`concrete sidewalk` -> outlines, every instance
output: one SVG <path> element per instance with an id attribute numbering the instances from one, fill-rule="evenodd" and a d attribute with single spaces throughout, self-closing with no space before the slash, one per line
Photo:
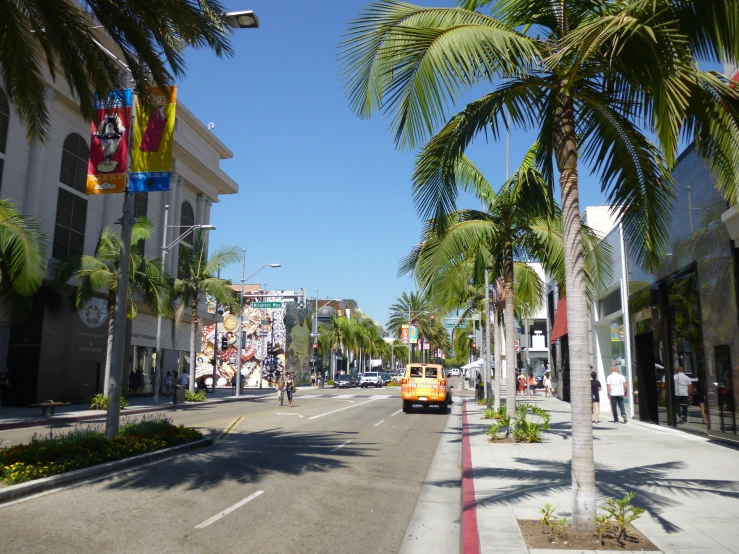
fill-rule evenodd
<path id="1" fill-rule="evenodd" d="M 599 506 L 607 498 L 620 498 L 630 491 L 636 492 L 635 504 L 648 510 L 633 525 L 665 553 L 695 554 L 704 552 L 714 554 L 739 553 L 739 450 L 685 433 L 631 420 L 626 425 L 607 422 L 608 413 L 601 413 L 601 423 L 594 426 L 594 443 Z M 525 544 L 516 519 L 540 519 L 539 509 L 547 502 L 555 506 L 557 516 L 571 516 L 571 416 L 569 403 L 538 396 L 527 400 L 549 410 L 552 415 L 552 431 L 545 433 L 545 442 L 541 444 L 502 444 L 489 442 L 485 432 L 491 422 L 480 418 L 484 408 L 471 401 L 466 402 L 475 492 L 475 503 L 480 541 L 480 552 L 492 554 L 539 554 L 545 552 L 576 552 L 560 550 L 529 550 Z"/>
<path id="2" fill-rule="evenodd" d="M 86 405 L 74 404 L 57 408 L 54 416 L 42 416 L 40 408 L 22 407 L 0 407 L 0 430 L 4 430 L 57 423 L 68 423 L 76 421 L 85 421 L 106 416 L 105 410 L 90 410 Z M 206 402 L 190 402 L 174 405 L 171 397 L 160 397 L 158 405 L 154 405 L 152 396 L 133 397 L 129 399 L 129 406 L 121 411 L 122 415 L 132 415 L 151 412 L 178 409 L 186 409 L 193 406 L 201 406 L 221 403 L 263 398 L 274 394 L 274 388 L 253 388 L 245 389 L 239 397 L 233 396 L 230 387 L 218 388 L 215 394 L 208 392 Z M 297 388 L 303 391 L 310 390 L 309 386 Z"/>

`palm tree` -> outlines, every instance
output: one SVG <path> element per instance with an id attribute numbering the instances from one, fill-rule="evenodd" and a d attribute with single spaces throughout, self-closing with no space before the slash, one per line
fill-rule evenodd
<path id="1" fill-rule="evenodd" d="M 23 215 L 9 200 L 0 200 L 0 304 L 9 314 L 11 320 L 18 320 L 28 313 L 28 303 L 30 298 L 41 286 L 46 270 L 48 255 L 48 238 L 42 229 L 39 219 Z"/>
<path id="2" fill-rule="evenodd" d="M 492 90 L 449 119 L 423 149 L 418 159 L 414 185 L 417 207 L 424 216 L 443 216 L 455 209 L 457 187 L 451 170 L 480 131 L 499 139 L 502 128 L 538 130 L 537 160 L 552 189 L 557 165 L 562 201 L 573 419 L 572 446 L 573 523 L 577 530 L 592 530 L 596 510 L 592 431 L 590 414 L 585 257 L 581 238 L 578 184 L 578 160 L 590 165 L 601 181 L 601 188 L 621 219 L 630 251 L 639 263 L 656 263 L 664 252 L 674 187 L 669 171 L 676 163 L 680 136 L 694 139 L 697 152 L 706 160 L 727 200 L 735 204 L 739 187 L 739 92 L 730 78 L 717 72 L 701 70 L 698 62 L 739 62 L 739 28 L 736 24 L 737 0 L 708 2 L 699 0 L 461 0 L 459 9 L 423 8 L 391 0 L 377 0 L 353 21 L 342 51 L 343 75 L 352 108 L 364 118 L 381 109 L 387 114 L 399 148 L 420 147 L 448 117 L 450 107 L 463 100 L 473 86 L 486 85 Z M 472 11 L 488 6 L 490 15 Z M 656 136 L 657 146 L 646 135 Z"/>
<path id="3" fill-rule="evenodd" d="M 426 337 L 430 326 L 431 307 L 426 296 L 417 292 L 412 292 L 409 294 L 404 291 L 390 308 L 390 317 L 387 324 L 387 329 L 389 333 L 397 338 L 401 338 L 402 326 L 411 324 L 417 326 L 419 338 Z M 411 343 L 411 356 L 415 347 Z"/>
<path id="4" fill-rule="evenodd" d="M 115 309 L 121 246 L 121 234 L 112 226 L 107 226 L 102 229 L 97 242 L 94 256 L 83 255 L 65 260 L 58 269 L 56 279 L 57 286 L 62 286 L 72 277 L 79 281 L 73 297 L 73 303 L 76 309 L 84 309 L 93 297 L 103 292 L 107 294 L 108 308 L 108 330 L 107 349 L 104 384 L 104 394 L 108 395 L 114 328 L 113 314 Z M 154 230 L 153 223 L 147 218 L 141 217 L 132 225 L 132 243 L 136 246 L 131 249 L 127 314 L 129 319 L 133 319 L 138 312 L 134 296 L 137 292 L 143 295 L 143 300 L 154 314 L 170 312 L 172 308 L 171 291 L 166 274 L 162 276 L 159 261 L 146 258 L 141 251 L 141 242 L 152 238 Z"/>
<path id="5" fill-rule="evenodd" d="M 181 52 L 184 47 L 209 48 L 219 57 L 232 55 L 225 10 L 218 0 L 136 2 L 131 0 L 58 0 L 51 2 L 44 0 L 0 0 L 0 34 L 4 39 L 0 48 L 0 73 L 3 87 L 9 99 L 16 107 L 30 138 L 45 140 L 49 124 L 49 117 L 45 96 L 45 74 L 48 70 L 52 79 L 61 74 L 79 101 L 81 112 L 88 119 L 92 115 L 94 92 L 118 89 L 123 85 L 121 67 L 124 62 L 140 96 L 147 98 L 150 84 L 166 86 L 185 74 L 185 63 Z M 123 60 L 118 62 L 99 46 L 103 35 L 112 40 L 122 54 Z"/>
<path id="6" fill-rule="evenodd" d="M 217 251 L 208 259 L 206 251 L 206 242 L 203 234 L 200 230 L 195 236 L 192 245 L 180 250 L 179 259 L 179 269 L 181 277 L 174 281 L 173 292 L 180 301 L 176 317 L 180 320 L 187 308 L 191 310 L 190 357 L 190 371 L 189 390 L 194 393 L 195 377 L 195 365 L 196 343 L 199 327 L 198 306 L 202 298 L 206 295 L 211 295 L 224 305 L 232 306 L 231 313 L 238 312 L 239 308 L 234 291 L 230 289 L 228 281 L 217 277 L 218 272 L 229 265 L 238 261 L 240 257 L 236 248 L 230 247 L 223 247 Z"/>

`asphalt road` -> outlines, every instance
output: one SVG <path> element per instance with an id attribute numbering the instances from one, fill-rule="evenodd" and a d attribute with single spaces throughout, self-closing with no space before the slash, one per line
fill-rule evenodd
<path id="1" fill-rule="evenodd" d="M 296 396 L 294 408 L 278 406 L 275 397 L 169 413 L 177 423 L 200 426 L 219 440 L 214 447 L 80 486 L 0 507 L 3 553 L 38 552 L 208 552 L 395 553 L 399 548 L 448 417 L 432 409 L 417 408 L 410 415 L 402 412 L 398 388 L 304 391 Z M 16 432 L 1 432 L 0 438 Z"/>

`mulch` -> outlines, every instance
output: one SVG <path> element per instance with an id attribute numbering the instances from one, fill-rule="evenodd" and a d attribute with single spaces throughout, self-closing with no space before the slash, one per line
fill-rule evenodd
<path id="1" fill-rule="evenodd" d="M 552 527 L 545 526 L 540 520 L 517 520 L 528 548 L 543 549 L 577 550 L 642 551 L 659 551 L 659 549 L 633 526 L 629 528 L 628 537 L 623 546 L 616 540 L 615 528 L 604 533 L 603 542 L 600 542 L 596 533 L 573 532 L 571 524 L 567 524 L 558 534 Z"/>

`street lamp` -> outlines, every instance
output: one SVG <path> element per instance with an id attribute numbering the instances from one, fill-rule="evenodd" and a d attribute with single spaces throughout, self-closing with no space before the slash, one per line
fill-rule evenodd
<path id="1" fill-rule="evenodd" d="M 232 12 L 226 13 L 226 23 L 231 27 L 235 29 L 241 29 L 260 28 L 260 23 L 256 13 L 252 10 L 245 10 L 247 11 Z"/>
<path id="2" fill-rule="evenodd" d="M 263 264 L 249 276 L 245 278 L 246 256 L 246 249 L 242 250 L 243 255 L 242 262 L 241 292 L 239 296 L 239 318 L 237 344 L 237 364 L 236 387 L 236 396 L 240 396 L 242 363 L 242 352 L 243 342 L 242 338 L 243 332 L 243 300 L 245 292 L 244 289 L 246 280 L 254 276 L 266 267 L 277 268 L 281 267 L 280 263 Z M 262 379 L 263 375 L 259 375 L 259 385 L 262 389 Z M 215 378 L 215 369 L 214 371 L 214 380 Z M 215 391 L 215 383 L 214 388 Z"/>
<path id="3" fill-rule="evenodd" d="M 198 224 L 189 226 L 167 226 L 169 205 L 165 205 L 164 222 L 164 228 L 162 232 L 162 242 L 161 273 L 164 274 L 165 268 L 166 255 L 173 247 L 177 245 L 196 229 L 204 231 L 210 231 L 215 230 L 215 226 L 208 224 Z M 157 321 L 156 350 L 156 363 L 153 402 L 156 406 L 159 400 L 159 392 L 161 384 L 161 376 L 163 364 L 163 358 L 161 350 L 161 340 L 162 314 L 158 312 Z M 166 228 L 184 228 L 186 229 L 178 238 L 168 245 L 166 242 Z M 194 364 L 196 360 L 191 360 L 190 363 Z"/>

